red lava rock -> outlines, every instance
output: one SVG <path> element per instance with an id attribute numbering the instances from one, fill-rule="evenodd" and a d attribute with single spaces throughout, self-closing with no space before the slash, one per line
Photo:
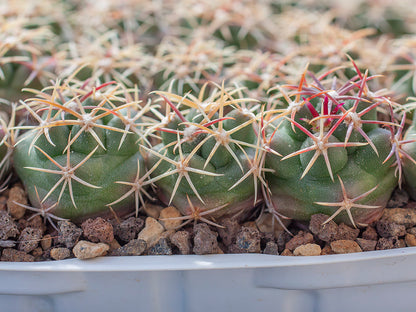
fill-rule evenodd
<path id="1" fill-rule="evenodd" d="M 10 248 L 7 248 L 3 250 L 1 258 L 1 261 L 18 262 L 33 262 L 35 259 L 35 257 L 26 253 L 25 252 Z"/>
<path id="2" fill-rule="evenodd" d="M 381 237 L 377 242 L 376 246 L 376 250 L 386 250 L 396 248 L 398 248 L 394 246 L 397 246 L 398 238 L 396 237 L 392 237 L 384 238 L 386 237 Z"/>
<path id="3" fill-rule="evenodd" d="M 166 238 L 161 238 L 157 243 L 148 250 L 148 255 L 172 255 L 172 251 L 171 246 Z"/>
<path id="4" fill-rule="evenodd" d="M 264 254 L 277 255 L 279 254 L 279 249 L 277 244 L 276 243 L 272 241 L 268 241 L 263 251 Z"/>
<path id="5" fill-rule="evenodd" d="M 7 207 L 10 214 L 13 218 L 18 219 L 22 218 L 26 212 L 26 208 L 23 207 L 15 203 L 21 203 L 19 204 L 27 205 L 27 197 L 23 188 L 19 185 L 16 186 L 12 187 L 9 192 L 9 196 L 7 202 Z"/>
<path id="6" fill-rule="evenodd" d="M 218 228 L 218 233 L 224 245 L 228 247 L 234 243 L 238 232 L 241 228 L 241 226 L 238 222 L 237 220 L 230 218 L 224 218 L 219 224 L 225 228 Z"/>
<path id="7" fill-rule="evenodd" d="M 311 233 L 302 231 L 299 231 L 297 235 L 296 235 L 285 244 L 285 249 L 290 249 L 288 250 L 293 251 L 297 247 L 301 245 L 304 245 L 309 243 L 313 243 L 314 241 L 313 235 Z"/>
<path id="8" fill-rule="evenodd" d="M 3 240 L 7 240 L 8 238 L 15 237 L 19 234 L 19 231 L 17 225 L 8 213 L 4 211 L 0 211 L 0 239 Z"/>
<path id="9" fill-rule="evenodd" d="M 188 231 L 181 230 L 183 231 L 178 231 L 171 235 L 170 239 L 171 239 L 172 244 L 176 246 L 179 250 L 180 254 L 181 254 L 185 255 L 190 254 L 191 248 L 191 244 L 190 235 Z"/>
<path id="10" fill-rule="evenodd" d="M 208 254 L 212 254 L 217 253 L 218 249 L 218 243 L 217 238 L 218 234 L 210 229 L 207 224 L 203 223 L 199 223 L 194 226 L 194 243 L 193 252 L 198 255 Z"/>
<path id="11" fill-rule="evenodd" d="M 357 242 L 350 240 L 338 240 L 330 243 L 330 245 L 335 254 L 339 254 L 352 253 L 361 252 L 362 250 L 358 244 Z"/>
<path id="12" fill-rule="evenodd" d="M 125 245 L 119 248 L 112 251 L 110 255 L 113 256 L 137 256 L 142 255 L 147 248 L 147 245 L 145 241 L 140 239 L 133 239 Z"/>
<path id="13" fill-rule="evenodd" d="M 68 221 L 59 221 L 58 224 L 59 233 L 58 234 L 58 242 L 65 245 L 67 248 L 71 248 L 75 246 L 77 243 L 79 239 L 82 234 L 82 230 L 74 224 Z"/>
<path id="14" fill-rule="evenodd" d="M 231 245 L 229 251 L 232 253 L 261 253 L 260 240 L 260 235 L 259 231 L 255 228 L 251 226 L 243 226 L 237 234 L 235 244 Z"/>
<path id="15" fill-rule="evenodd" d="M 368 226 L 363 232 L 361 237 L 364 239 L 369 240 L 373 240 L 377 241 L 378 240 L 378 236 L 377 232 L 375 228 L 371 226 Z"/>
<path id="16" fill-rule="evenodd" d="M 332 220 L 325 224 L 322 224 L 330 217 L 324 214 L 314 214 L 316 215 L 312 215 L 309 225 L 309 227 L 310 231 L 314 234 L 321 240 L 325 242 L 329 242 L 335 240 L 338 234 L 339 228 L 338 230 L 338 225 Z"/>
<path id="17" fill-rule="evenodd" d="M 359 245 L 363 251 L 371 251 L 375 250 L 377 244 L 377 240 L 370 240 L 361 238 L 357 238 L 356 240 Z"/>
<path id="18" fill-rule="evenodd" d="M 397 224 L 390 221 L 386 219 L 380 219 L 376 224 L 377 231 L 380 236 L 385 238 L 392 237 L 402 236 L 406 235 L 406 227 L 403 225 Z"/>
<path id="19" fill-rule="evenodd" d="M 125 220 L 124 220 L 120 223 L 113 225 L 114 231 L 114 235 L 118 237 L 121 241 L 125 242 L 129 242 L 131 240 L 135 239 L 140 231 L 144 228 L 144 223 L 143 219 L 139 218 L 131 217 Z"/>
<path id="20" fill-rule="evenodd" d="M 29 253 L 35 249 L 38 245 L 41 239 L 43 234 L 41 230 L 37 228 L 32 228 L 28 227 L 24 229 L 23 230 L 20 235 L 18 240 L 19 242 L 18 246 L 18 250 L 23 251 L 27 253 Z"/>
<path id="21" fill-rule="evenodd" d="M 96 243 L 101 242 L 109 244 L 114 240 L 114 236 L 113 227 L 111 223 L 100 217 L 93 219 L 88 219 L 82 223 L 81 228 L 82 226 L 83 234 L 89 241 Z"/>
<path id="22" fill-rule="evenodd" d="M 359 236 L 360 230 L 356 228 L 353 228 L 343 223 L 341 223 L 338 227 L 337 241 L 338 240 L 354 240 Z"/>

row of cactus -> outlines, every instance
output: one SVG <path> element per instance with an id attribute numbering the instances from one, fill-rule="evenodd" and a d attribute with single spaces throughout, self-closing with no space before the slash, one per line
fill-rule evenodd
<path id="1" fill-rule="evenodd" d="M 23 1 L 13 1 L 0 7 L 2 31 L 0 38 L 0 97 L 4 98 L 0 137 L 0 176 L 6 188 L 12 167 L 24 185 L 31 203 L 25 207 L 51 221 L 65 219 L 78 221 L 94 215 L 136 213 L 148 202 L 157 200 L 178 208 L 185 223 L 199 220 L 218 226 L 220 218 L 229 217 L 243 219 L 256 213 L 257 209 L 267 209 L 280 223 L 283 219 L 308 220 L 314 213 L 323 213 L 336 221 L 359 226 L 378 220 L 395 187 L 404 187 L 416 200 L 416 132 L 414 124 L 407 130 L 412 114 L 412 97 L 416 92 L 414 41 L 416 37 L 416 23 L 405 1 L 392 7 L 390 1 L 359 1 L 346 12 L 341 1 L 318 2 L 232 1 L 126 1 L 121 4 L 111 2 L 43 0 L 29 6 Z M 358 26 L 357 21 L 370 21 Z"/>

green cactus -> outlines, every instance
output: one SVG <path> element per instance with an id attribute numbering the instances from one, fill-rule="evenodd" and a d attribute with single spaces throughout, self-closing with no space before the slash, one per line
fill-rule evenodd
<path id="1" fill-rule="evenodd" d="M 234 99 L 235 91 L 228 91 L 222 87 L 214 91 L 208 99 L 202 100 L 202 96 L 198 99 L 191 97 L 187 98 L 164 92 L 158 92 L 169 105 L 166 115 L 157 127 L 161 133 L 161 143 L 151 149 L 147 147 L 147 168 L 152 168 L 151 179 L 157 187 L 157 193 L 160 200 L 166 204 L 172 204 L 179 209 L 182 214 L 190 219 L 201 219 L 204 214 L 212 220 L 226 216 L 242 215 L 251 210 L 260 199 L 260 192 L 258 188 L 258 183 L 262 173 L 259 163 L 257 140 L 255 129 L 256 118 L 252 112 L 242 105 L 252 100 L 246 98 Z M 172 102 L 180 103 L 177 108 Z"/>
<path id="2" fill-rule="evenodd" d="M 137 95 L 133 98 L 129 92 L 110 82 L 88 90 L 87 84 L 79 84 L 66 81 L 60 85 L 55 85 L 49 93 L 50 88 L 38 93 L 36 97 L 27 100 L 23 105 L 39 125 L 29 126 L 29 130 L 19 140 L 15 147 L 14 158 L 15 169 L 25 186 L 32 206 L 48 209 L 53 206 L 49 213 L 61 218 L 66 218 L 76 221 L 94 215 L 110 212 L 109 206 L 116 211 L 124 212 L 135 208 L 137 214 L 138 202 L 146 192 L 147 178 L 142 157 L 140 153 L 140 142 L 145 141 L 143 136 L 144 114 L 149 108 L 149 104 L 142 108 L 137 100 Z"/>
<path id="3" fill-rule="evenodd" d="M 414 114 L 412 124 L 406 131 L 404 139 L 400 141 L 397 141 L 399 147 L 401 147 L 400 154 L 403 164 L 403 171 L 405 183 L 405 187 L 408 193 L 412 199 L 416 200 L 416 118 Z"/>
<path id="4" fill-rule="evenodd" d="M 281 155 L 269 153 L 266 158 L 266 167 L 275 171 L 266 175 L 269 188 L 266 199 L 271 209 L 284 216 L 299 220 L 309 220 L 312 214 L 323 213 L 340 222 L 344 222 L 354 226 L 368 224 L 379 218 L 398 181 L 396 170 L 391 132 L 387 129 L 381 128 L 380 124 L 392 128 L 395 123 L 377 121 L 377 107 L 390 105 L 388 99 L 382 97 L 370 98 L 367 83 L 374 78 L 361 73 L 356 67 L 357 74 L 337 90 L 335 79 L 330 88 L 325 88 L 319 79 L 310 74 L 314 79 L 314 83 L 309 85 L 306 80 L 306 70 L 303 74 L 300 85 L 288 87 L 295 90 L 291 95 L 297 95 L 294 101 L 283 91 L 285 98 L 290 101 L 287 108 L 266 112 L 267 125 L 270 129 L 267 140 L 269 147 Z"/>

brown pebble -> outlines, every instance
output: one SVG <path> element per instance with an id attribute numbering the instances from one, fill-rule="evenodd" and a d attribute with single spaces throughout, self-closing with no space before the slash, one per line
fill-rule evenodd
<path id="1" fill-rule="evenodd" d="M 10 248 L 7 248 L 2 251 L 1 261 L 18 262 L 32 262 L 36 259 L 32 255 L 25 253 L 26 252 Z"/>
<path id="2" fill-rule="evenodd" d="M 273 214 L 266 212 L 261 214 L 259 218 L 257 218 L 255 222 L 256 222 L 257 228 L 263 233 L 273 233 L 275 237 L 277 236 L 279 232 L 284 231 L 285 229 L 276 219 L 276 218 Z M 288 219 L 281 219 L 281 221 L 286 228 L 288 227 L 292 220 Z"/>
<path id="3" fill-rule="evenodd" d="M 376 250 L 385 250 L 392 249 L 394 248 L 394 244 L 397 240 L 397 238 L 388 237 L 390 238 L 381 237 L 377 242 L 376 246 Z"/>
<path id="4" fill-rule="evenodd" d="M 406 228 L 404 225 L 396 224 L 398 223 L 393 223 L 389 220 L 385 219 L 381 219 L 376 223 L 376 227 L 378 234 L 382 237 L 388 238 L 389 237 L 393 237 L 404 236 L 406 233 Z"/>
<path id="5" fill-rule="evenodd" d="M 352 253 L 361 252 L 362 250 L 358 244 L 357 242 L 350 240 L 338 240 L 330 243 L 330 245 L 335 254 L 339 254 Z"/>
<path id="6" fill-rule="evenodd" d="M 139 233 L 137 238 L 145 241 L 148 247 L 155 245 L 158 241 L 160 237 L 160 233 L 161 235 L 164 231 L 164 228 L 162 224 L 161 224 L 155 219 L 151 217 L 147 217 L 145 222 L 145 226 L 141 232 Z"/>
<path id="7" fill-rule="evenodd" d="M 322 248 L 321 255 L 329 255 L 334 254 L 334 253 L 330 245 L 328 243 Z"/>
<path id="8" fill-rule="evenodd" d="M 52 238 L 50 234 L 45 234 L 47 235 L 44 235 L 40 243 L 43 250 L 45 250 L 49 249 L 52 245 Z"/>
<path id="9" fill-rule="evenodd" d="M 405 239 L 406 244 L 408 247 L 412 247 L 416 246 L 416 236 L 412 234 L 408 234 L 410 233 L 406 234 Z"/>
<path id="10" fill-rule="evenodd" d="M 74 224 L 68 221 L 59 221 L 58 224 L 59 233 L 58 236 L 58 242 L 65 245 L 67 248 L 71 248 L 75 246 L 77 243 L 79 239 L 82 234 L 82 230 Z"/>
<path id="11" fill-rule="evenodd" d="M 373 240 L 377 241 L 378 240 L 378 236 L 377 232 L 375 228 L 371 226 L 368 226 L 363 232 L 361 237 L 364 239 L 369 240 Z"/>
<path id="12" fill-rule="evenodd" d="M 88 219 L 82 223 L 81 227 L 83 231 L 83 235 L 90 241 L 96 243 L 100 242 L 104 243 L 109 244 L 114 240 L 114 236 L 113 227 L 111 223 L 100 217 L 92 219 Z"/>
<path id="13" fill-rule="evenodd" d="M 171 235 L 170 239 L 171 239 L 172 244 L 176 246 L 179 250 L 180 254 L 181 254 L 185 255 L 190 254 L 191 248 L 191 244 L 190 235 L 188 231 L 185 231 L 181 230 L 183 231 L 178 231 Z"/>
<path id="14" fill-rule="evenodd" d="M 403 225 L 408 228 L 411 227 L 416 226 L 416 209 L 408 208 L 393 208 L 391 209 L 385 209 L 383 215 L 382 219 L 386 219 L 387 221 L 401 225 Z"/>
<path id="15" fill-rule="evenodd" d="M 355 240 L 358 236 L 360 232 L 361 231 L 357 228 L 353 228 L 343 223 L 341 223 L 338 227 L 337 241 L 338 240 Z"/>
<path id="16" fill-rule="evenodd" d="M 169 206 L 160 211 L 159 219 L 161 224 L 163 225 L 166 230 L 173 230 L 177 228 L 182 224 L 183 220 L 181 220 L 176 218 L 182 217 L 181 213 L 174 207 L 173 206 Z"/>
<path id="17" fill-rule="evenodd" d="M 194 243 L 193 252 L 198 255 L 208 254 L 212 254 L 216 253 L 219 247 L 217 239 L 218 233 L 211 231 L 207 224 L 203 223 L 194 225 Z"/>
<path id="18" fill-rule="evenodd" d="M 121 247 L 120 243 L 115 239 L 109 244 L 110 249 L 108 250 L 115 250 Z"/>
<path id="19" fill-rule="evenodd" d="M 39 258 L 43 253 L 43 251 L 41 247 L 36 247 L 31 253 L 35 258 Z"/>
<path id="20" fill-rule="evenodd" d="M 225 219 L 221 220 L 220 225 L 224 228 L 218 228 L 217 232 L 223 243 L 227 248 L 235 242 L 235 239 L 238 232 L 241 228 L 241 226 L 238 221 L 232 218 L 223 218 Z"/>
<path id="21" fill-rule="evenodd" d="M 13 218 L 18 219 L 22 218 L 26 212 L 26 208 L 23 207 L 17 204 L 27 205 L 28 204 L 27 199 L 27 197 L 24 190 L 21 186 L 15 186 L 11 188 L 9 193 L 9 197 L 7 201 L 7 207 L 10 214 Z"/>
<path id="22" fill-rule="evenodd" d="M 293 251 L 293 255 L 296 256 L 317 256 L 321 254 L 321 248 L 319 245 L 311 243 L 310 243 L 308 244 L 307 244 L 299 246 Z"/>
<path id="23" fill-rule="evenodd" d="M 289 249 L 284 249 L 281 254 L 281 256 L 293 256 L 292 250 L 291 252 Z"/>
<path id="24" fill-rule="evenodd" d="M 94 243 L 83 240 L 80 240 L 74 247 L 72 251 L 77 258 L 82 260 L 94 258 L 98 257 L 103 256 L 106 254 L 109 249 L 109 245 L 104 243 Z"/>
<path id="25" fill-rule="evenodd" d="M 261 253 L 260 240 L 260 234 L 257 228 L 250 226 L 243 226 L 237 234 L 235 244 L 231 245 L 229 249 L 231 253 Z"/>
<path id="26" fill-rule="evenodd" d="M 0 239 L 2 240 L 6 240 L 10 238 L 16 237 L 19 233 L 19 231 L 17 225 L 6 211 L 0 211 Z"/>
<path id="27" fill-rule="evenodd" d="M 309 243 L 313 243 L 314 241 L 313 235 L 311 233 L 302 231 L 299 231 L 297 235 L 296 235 L 285 244 L 285 249 L 290 249 L 288 250 L 293 251 L 297 247 L 301 245 L 304 245 Z"/>
<path id="28" fill-rule="evenodd" d="M 18 246 L 18 250 L 23 251 L 27 253 L 29 253 L 35 249 L 38 245 L 42 237 L 42 233 L 41 229 L 28 227 L 24 229 L 23 230 L 20 235 L 18 240 L 19 242 Z"/>
<path id="29" fill-rule="evenodd" d="M 375 250 L 377 244 L 377 240 L 370 240 L 361 238 L 357 238 L 356 240 L 359 245 L 363 251 L 371 251 Z"/>
<path id="30" fill-rule="evenodd" d="M 110 255 L 113 256 L 138 256 L 144 253 L 144 252 L 147 248 L 146 242 L 143 240 L 138 239 L 134 239 L 129 242 L 125 245 L 119 248 L 112 251 Z"/>
<path id="31" fill-rule="evenodd" d="M 263 251 L 264 254 L 276 255 L 280 254 L 279 253 L 278 245 L 275 242 L 271 241 L 268 241 Z"/>
<path id="32" fill-rule="evenodd" d="M 316 215 L 312 215 L 309 225 L 309 227 L 310 231 L 314 234 L 321 240 L 325 242 L 329 242 L 335 240 L 337 236 L 338 232 L 338 225 L 332 220 L 324 224 L 324 222 L 330 217 L 324 214 L 314 214 Z"/>
<path id="33" fill-rule="evenodd" d="M 58 247 L 56 248 L 52 248 L 50 251 L 50 257 L 55 260 L 62 260 L 70 257 L 71 254 L 69 249 L 68 248 Z"/>
<path id="34" fill-rule="evenodd" d="M 160 217 L 160 213 L 164 208 L 163 206 L 151 204 L 149 203 L 145 203 L 144 207 L 143 205 L 143 210 L 146 215 L 155 219 L 157 219 Z"/>
<path id="35" fill-rule="evenodd" d="M 409 229 L 408 228 L 407 233 L 411 234 L 416 235 L 416 227 L 413 227 Z"/>
<path id="36" fill-rule="evenodd" d="M 172 251 L 171 246 L 169 242 L 166 238 L 161 238 L 157 243 L 148 250 L 148 255 L 172 255 Z"/>
<path id="37" fill-rule="evenodd" d="M 140 218 L 131 217 L 125 220 L 124 220 L 120 223 L 113 225 L 114 231 L 114 235 L 118 237 L 122 242 L 128 242 L 136 238 L 139 232 L 143 229 L 144 225 L 144 221 Z"/>

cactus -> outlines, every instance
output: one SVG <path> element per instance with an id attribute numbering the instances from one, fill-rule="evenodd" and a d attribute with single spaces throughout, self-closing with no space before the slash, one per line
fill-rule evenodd
<path id="1" fill-rule="evenodd" d="M 400 155 L 402 159 L 403 165 L 403 169 L 405 184 L 406 189 L 411 198 L 416 199 L 416 118 L 414 113 L 413 120 L 411 126 L 407 130 L 403 140 L 398 140 L 397 142 L 399 147 L 401 147 L 400 151 Z M 414 110 L 414 103 L 409 103 L 409 106 Z M 415 100 L 416 98 L 412 98 L 410 99 Z M 406 118 L 404 116 L 403 120 Z M 397 138 L 400 139 L 400 137 Z"/>
<path id="2" fill-rule="evenodd" d="M 270 209 L 275 210 L 284 216 L 299 220 L 308 220 L 313 214 L 322 213 L 332 216 L 327 220 L 334 219 L 339 222 L 344 222 L 354 226 L 368 224 L 379 218 L 397 183 L 397 166 L 391 132 L 380 125 L 390 128 L 398 127 L 396 123 L 377 121 L 377 108 L 391 105 L 388 99 L 383 97 L 370 98 L 367 83 L 376 77 L 369 77 L 367 71 L 364 75 L 355 67 L 357 74 L 337 90 L 337 80 L 333 80 L 330 88 L 325 88 L 321 77 L 326 77 L 328 73 L 318 78 L 309 73 L 313 78 L 313 84 L 308 84 L 305 71 L 299 85 L 286 87 L 295 91 L 288 95 L 282 88 L 282 94 L 289 102 L 287 108 L 270 111 L 265 113 L 269 135 L 268 140 L 270 147 L 282 156 L 270 153 L 266 157 L 266 166 L 275 172 L 266 174 L 269 188 L 266 199 Z M 295 95 L 295 100 L 290 99 L 290 95 Z"/>
<path id="3" fill-rule="evenodd" d="M 109 212 L 109 206 L 116 211 L 124 212 L 132 209 L 135 203 L 136 214 L 138 207 L 138 198 L 147 193 L 145 189 L 148 184 L 146 179 L 143 159 L 140 153 L 140 142 L 146 141 L 143 135 L 144 115 L 149 108 L 150 103 L 141 108 L 136 94 L 110 82 L 91 89 L 87 83 L 77 83 L 68 79 L 60 85 L 56 84 L 51 90 L 47 88 L 22 104 L 38 124 L 34 126 L 26 126 L 30 129 L 20 138 L 15 147 L 14 158 L 15 170 L 24 184 L 33 207 L 39 207 L 60 218 L 79 220 L 89 216 Z M 129 196 L 134 192 L 135 196 Z"/>
<path id="4" fill-rule="evenodd" d="M 254 115 L 245 105 L 253 100 L 245 98 L 233 98 L 238 90 L 226 90 L 224 86 L 215 88 L 206 100 L 201 99 L 208 85 L 204 85 L 198 99 L 192 96 L 182 97 L 171 93 L 157 92 L 168 104 L 166 114 L 156 128 L 160 130 L 161 142 L 151 149 L 147 147 L 147 168 L 152 168 L 151 180 L 157 187 L 157 193 L 160 200 L 166 204 L 172 204 L 179 209 L 184 216 L 190 216 L 196 219 L 204 215 L 208 218 L 215 219 L 227 216 L 242 216 L 253 208 L 260 199 L 258 184 L 262 175 L 258 160 L 258 153 L 259 147 L 255 127 L 256 119 Z M 181 104 L 176 107 L 173 102 Z"/>

